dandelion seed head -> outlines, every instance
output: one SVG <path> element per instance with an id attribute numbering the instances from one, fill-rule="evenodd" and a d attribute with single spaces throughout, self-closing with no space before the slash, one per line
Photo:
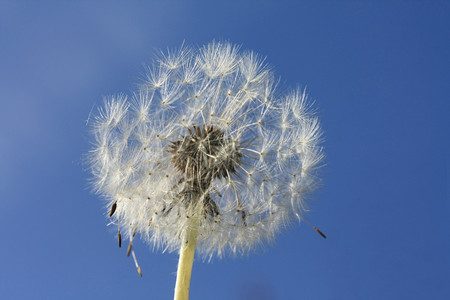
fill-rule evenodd
<path id="1" fill-rule="evenodd" d="M 272 240 L 281 229 L 305 210 L 305 200 L 317 187 L 319 180 L 317 173 L 324 156 L 321 145 L 322 133 L 318 119 L 312 111 L 305 91 L 297 90 L 284 97 L 277 95 L 273 72 L 268 69 L 264 59 L 252 52 L 240 52 L 239 47 L 226 42 L 213 42 L 197 50 L 185 46 L 159 55 L 152 66 L 147 68 L 147 75 L 135 94 L 130 97 L 119 95 L 107 97 L 94 120 L 92 127 L 94 142 L 88 158 L 93 178 L 93 187 L 106 198 L 108 217 L 131 242 L 136 233 L 155 247 L 170 251 L 179 250 L 182 236 L 189 227 L 193 212 L 198 216 L 198 250 L 206 256 L 221 256 L 226 253 L 245 253 L 264 242 Z"/>

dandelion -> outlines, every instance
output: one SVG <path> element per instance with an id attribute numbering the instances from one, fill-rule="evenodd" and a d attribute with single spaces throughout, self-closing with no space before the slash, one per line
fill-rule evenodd
<path id="1" fill-rule="evenodd" d="M 142 274 L 132 247 L 134 237 L 138 234 L 150 244 L 165 251 L 179 251 L 180 255 L 175 293 L 175 299 L 188 299 L 191 272 L 195 249 L 205 257 L 221 256 L 228 252 L 235 254 L 247 253 L 261 243 L 272 240 L 283 227 L 293 219 L 302 217 L 305 206 L 305 200 L 318 184 L 317 172 L 323 158 L 319 121 L 311 109 L 305 91 L 297 90 L 281 98 L 275 93 L 276 79 L 261 57 L 252 52 L 243 52 L 236 46 L 229 43 L 213 42 L 197 50 L 184 47 L 161 55 L 148 70 L 144 81 L 133 96 L 118 95 L 108 97 L 95 118 L 92 129 L 95 140 L 89 158 L 95 190 L 106 197 L 109 217 L 118 229 L 119 247 L 122 242 L 122 233 L 128 241 L 128 256 L 131 252 L 139 273 Z"/>

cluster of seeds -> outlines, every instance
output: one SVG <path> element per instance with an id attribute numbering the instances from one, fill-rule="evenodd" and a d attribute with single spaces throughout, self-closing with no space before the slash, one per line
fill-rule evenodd
<path id="1" fill-rule="evenodd" d="M 93 124 L 94 145 L 88 157 L 95 189 L 106 198 L 112 224 L 118 225 L 120 242 L 122 231 L 130 241 L 129 252 L 134 235 L 138 234 L 153 245 L 172 251 L 180 248 L 181 237 L 190 225 L 189 219 L 195 214 L 198 219 L 198 248 L 205 256 L 222 255 L 226 250 L 235 253 L 246 252 L 265 240 L 271 240 L 277 232 L 293 218 L 301 218 L 305 199 L 318 185 L 317 171 L 323 158 L 319 120 L 311 111 L 305 92 L 297 90 L 285 96 L 275 94 L 276 80 L 261 58 L 252 52 L 240 52 L 236 45 L 214 42 L 196 50 L 185 47 L 160 55 L 147 70 L 147 75 L 137 92 L 130 97 L 119 95 L 107 97 Z"/>

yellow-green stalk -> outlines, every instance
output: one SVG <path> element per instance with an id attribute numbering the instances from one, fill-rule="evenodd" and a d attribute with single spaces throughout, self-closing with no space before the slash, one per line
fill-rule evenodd
<path id="1" fill-rule="evenodd" d="M 174 300 L 189 300 L 189 294 L 191 277 L 197 239 L 199 222 L 199 213 L 194 213 L 190 218 L 191 222 L 189 222 L 189 225 L 184 234 L 180 250 L 178 267 L 176 283 L 175 288 Z"/>

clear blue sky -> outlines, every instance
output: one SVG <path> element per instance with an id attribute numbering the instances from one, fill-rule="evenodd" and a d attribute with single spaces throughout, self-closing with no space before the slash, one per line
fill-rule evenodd
<path id="1" fill-rule="evenodd" d="M 132 91 L 155 49 L 180 46 L 182 42 L 201 46 L 213 40 L 228 40 L 266 56 L 285 87 L 306 86 L 314 99 L 325 131 L 326 166 L 323 170 L 323 186 L 310 204 L 309 219 L 329 236 L 325 241 L 305 224 L 291 226 L 273 243 L 246 257 L 228 258 L 207 263 L 197 260 L 194 266 L 190 299 L 304 299 L 308 300 L 415 299 L 450 299 L 449 143 L 450 127 L 450 1 L 338 1 L 254 1 L 109 1 L 92 3 L 81 1 L 0 1 L 0 125 L 1 135 L 0 160 L 0 299 L 172 299 L 178 255 L 156 253 L 139 241 L 135 246 L 144 276 L 139 279 L 132 260 L 117 246 L 114 229 L 108 228 L 102 201 L 91 193 L 87 181 L 89 174 L 83 170 L 82 155 L 91 147 L 86 120 L 93 106 L 100 104 L 104 95 Z"/>

